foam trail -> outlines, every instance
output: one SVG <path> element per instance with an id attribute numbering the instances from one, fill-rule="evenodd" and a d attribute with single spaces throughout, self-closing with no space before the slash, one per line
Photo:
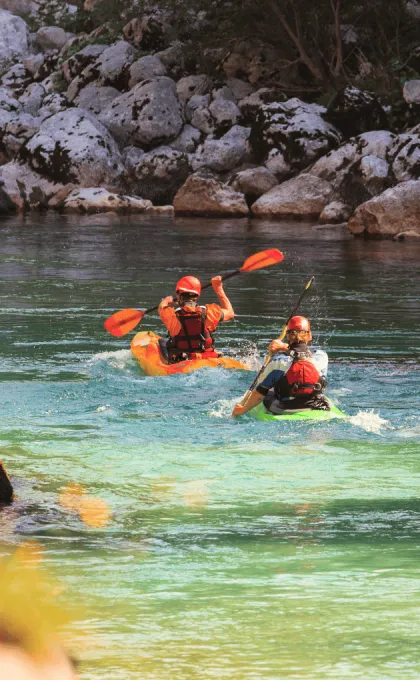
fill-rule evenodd
<path id="1" fill-rule="evenodd" d="M 372 410 L 368 411 L 359 411 L 355 416 L 351 416 L 349 420 L 352 424 L 362 428 L 367 432 L 371 432 L 375 434 L 381 434 L 382 427 L 389 425 L 389 421 L 382 418 Z"/>
<path id="2" fill-rule="evenodd" d="M 127 370 L 127 365 L 132 363 L 133 357 L 130 350 L 123 349 L 125 350 L 102 352 L 95 354 L 89 362 L 91 364 L 103 361 L 107 363 L 114 368 L 121 370 Z"/>
<path id="3" fill-rule="evenodd" d="M 218 418 L 226 418 L 231 416 L 231 413 L 236 403 L 239 403 L 242 397 L 231 399 L 224 399 L 216 401 L 213 405 L 214 407 L 213 409 L 208 411 L 207 414 L 209 417 Z"/>

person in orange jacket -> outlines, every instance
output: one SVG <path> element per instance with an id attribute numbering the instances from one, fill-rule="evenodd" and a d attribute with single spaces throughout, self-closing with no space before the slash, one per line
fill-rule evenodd
<path id="1" fill-rule="evenodd" d="M 234 310 L 223 288 L 222 277 L 218 276 L 211 279 L 212 286 L 219 300 L 219 304 L 212 303 L 201 307 L 198 303 L 198 299 L 201 293 L 201 284 L 199 279 L 193 276 L 184 276 L 176 283 L 176 300 L 171 296 L 164 298 L 161 302 L 158 309 L 160 317 L 169 332 L 169 338 L 164 346 L 160 343 L 162 350 L 170 363 L 191 359 L 204 358 L 210 358 L 219 356 L 214 347 L 213 335 L 219 323 L 223 321 L 228 321 L 234 318 Z"/>

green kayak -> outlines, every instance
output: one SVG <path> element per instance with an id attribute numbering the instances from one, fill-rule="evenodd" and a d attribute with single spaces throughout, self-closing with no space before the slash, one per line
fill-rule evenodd
<path id="1" fill-rule="evenodd" d="M 329 400 L 331 411 L 309 410 L 291 413 L 286 411 L 284 415 L 275 415 L 271 413 L 264 407 L 263 403 L 261 403 L 249 412 L 252 417 L 262 421 L 291 421 L 300 420 L 323 421 L 338 418 L 346 418 L 345 414 Z"/>

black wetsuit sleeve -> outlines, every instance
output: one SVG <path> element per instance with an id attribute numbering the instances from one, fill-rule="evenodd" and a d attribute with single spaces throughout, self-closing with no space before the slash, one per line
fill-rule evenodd
<path id="1" fill-rule="evenodd" d="M 256 386 L 256 392 L 257 392 L 262 395 L 265 396 L 268 394 L 269 390 L 269 388 L 267 388 L 261 385 L 260 384 L 257 388 Z"/>

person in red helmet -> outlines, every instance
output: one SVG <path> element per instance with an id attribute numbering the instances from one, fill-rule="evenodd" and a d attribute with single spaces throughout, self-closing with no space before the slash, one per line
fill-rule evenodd
<path id="1" fill-rule="evenodd" d="M 251 394 L 245 405 L 237 404 L 233 410 L 232 415 L 236 417 L 244 414 L 263 401 L 267 410 L 277 415 L 305 410 L 330 410 L 329 402 L 322 393 L 325 389 L 328 364 L 328 356 L 326 352 L 320 349 L 312 350 L 308 344 L 312 339 L 310 322 L 306 317 L 294 316 L 289 320 L 286 332 L 287 343 L 276 339 L 271 342 L 268 349 L 271 354 L 281 353 L 270 361 L 262 373 L 258 384 Z"/>
<path id="2" fill-rule="evenodd" d="M 198 278 L 191 276 L 184 276 L 176 283 L 176 300 L 171 296 L 164 298 L 161 302 L 158 309 L 160 317 L 169 332 L 169 337 L 165 348 L 161 342 L 161 348 L 170 363 L 181 361 L 188 359 L 217 357 L 218 355 L 214 348 L 213 335 L 220 321 L 228 321 L 234 318 L 234 311 L 230 302 L 224 291 L 221 275 L 214 277 L 211 282 L 220 304 L 208 304 L 202 307 L 198 303 L 198 299 L 201 293 L 201 284 Z"/>

